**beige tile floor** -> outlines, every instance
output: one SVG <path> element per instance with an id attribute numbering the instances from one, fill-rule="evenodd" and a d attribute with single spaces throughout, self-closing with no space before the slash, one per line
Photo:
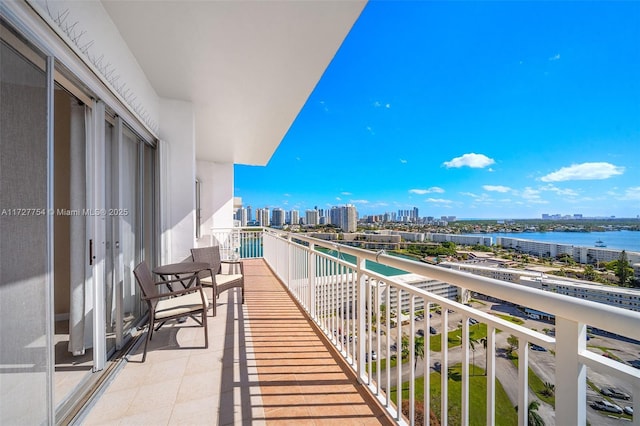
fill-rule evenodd
<path id="1" fill-rule="evenodd" d="M 81 422 L 86 425 L 299 425 L 363 425 L 393 424 L 319 335 L 263 261 L 245 259 L 245 305 L 238 304 L 239 291 L 235 289 L 222 294 L 218 300 L 217 317 L 209 317 L 209 349 L 203 349 L 204 340 L 203 329 L 191 320 L 183 324 L 167 324 L 157 332 L 149 346 L 146 362 L 141 364 L 142 345 L 130 356 L 128 361 Z"/>

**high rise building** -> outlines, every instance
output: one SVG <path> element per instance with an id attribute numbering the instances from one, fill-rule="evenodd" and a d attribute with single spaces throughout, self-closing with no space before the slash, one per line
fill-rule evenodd
<path id="1" fill-rule="evenodd" d="M 300 223 L 299 211 L 297 210 L 291 210 L 290 213 L 290 217 L 289 224 L 294 225 L 299 225 Z"/>
<path id="2" fill-rule="evenodd" d="M 319 224 L 319 215 L 318 210 L 313 209 L 315 210 L 306 210 L 305 218 L 306 218 L 305 222 L 307 226 L 308 225 L 314 226 Z"/>
<path id="3" fill-rule="evenodd" d="M 253 220 L 253 215 L 252 208 L 250 205 L 246 207 L 247 215 L 247 220 L 248 222 Z"/>
<path id="4" fill-rule="evenodd" d="M 271 226 L 276 227 L 280 227 L 284 226 L 285 222 L 285 213 L 283 209 L 279 208 L 275 208 L 272 210 L 271 221 Z"/>
<path id="5" fill-rule="evenodd" d="M 247 209 L 243 208 L 238 208 L 236 211 L 234 218 L 238 222 L 241 227 L 247 226 L 248 219 L 247 218 Z"/>
<path id="6" fill-rule="evenodd" d="M 329 214 L 330 218 L 330 223 L 336 226 L 341 229 L 345 232 L 352 232 L 356 231 L 357 227 L 357 223 L 358 217 L 357 212 L 355 206 L 349 204 L 345 206 L 340 206 L 332 207 Z"/>
<path id="7" fill-rule="evenodd" d="M 259 226 L 268 227 L 270 224 L 270 212 L 268 206 L 267 208 L 261 209 L 257 209 L 256 214 L 256 222 L 257 220 Z"/>

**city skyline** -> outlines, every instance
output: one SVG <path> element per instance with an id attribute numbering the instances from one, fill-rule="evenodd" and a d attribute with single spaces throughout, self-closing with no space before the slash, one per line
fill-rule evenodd
<path id="1" fill-rule="evenodd" d="M 242 198 L 245 205 L 279 207 L 286 210 L 354 204 L 362 217 L 418 207 L 421 216 L 471 218 L 539 218 L 544 214 L 581 214 L 586 217 L 636 218 L 640 212 L 640 103 L 640 51 L 638 47 L 640 2 L 369 2 L 266 167 L 235 165 L 235 195 Z"/>
<path id="2" fill-rule="evenodd" d="M 422 214 L 416 206 L 409 209 L 402 209 L 395 211 L 383 211 L 375 213 L 362 214 L 356 210 L 358 219 L 365 219 L 369 217 L 379 218 L 386 215 L 391 217 L 390 221 L 402 221 L 402 217 L 413 219 L 432 219 L 453 221 L 458 220 L 472 220 L 476 219 L 481 220 L 485 219 L 492 220 L 513 219 L 508 217 L 476 218 L 463 218 L 453 214 L 436 216 Z M 349 204 L 340 205 L 336 205 L 326 208 L 315 206 L 304 208 L 293 208 L 285 209 L 281 207 L 267 205 L 263 206 L 247 205 L 243 204 L 236 212 L 236 216 L 240 209 L 250 212 L 252 217 L 242 222 L 258 221 L 257 212 L 263 211 L 267 211 L 269 219 L 274 211 L 281 211 L 288 218 L 292 213 L 296 214 L 300 218 L 304 218 L 304 214 L 310 211 L 317 210 L 321 217 L 328 217 L 328 213 L 333 209 L 342 207 L 353 206 Z M 617 217 L 613 215 L 606 216 L 586 216 L 579 212 L 569 213 L 558 212 L 554 213 L 543 213 L 537 217 L 517 218 L 521 219 L 561 220 L 572 219 L 579 220 L 600 219 L 640 219 L 640 216 L 632 217 Z M 288 224 L 299 222 L 296 220 L 292 221 L 288 220 L 284 222 Z"/>

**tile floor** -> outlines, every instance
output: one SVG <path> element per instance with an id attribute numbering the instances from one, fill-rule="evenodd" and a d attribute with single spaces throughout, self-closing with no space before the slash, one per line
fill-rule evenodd
<path id="1" fill-rule="evenodd" d="M 142 345 L 129 356 L 129 361 L 112 381 L 82 421 L 84 425 L 292 425 L 375 425 L 392 423 L 325 342 L 261 259 L 245 260 L 245 305 L 237 303 L 239 292 L 236 288 L 222 294 L 218 300 L 217 317 L 209 317 L 209 349 L 203 349 L 204 340 L 203 329 L 191 320 L 183 324 L 167 324 L 158 331 L 149 345 L 146 363 L 141 363 Z"/>

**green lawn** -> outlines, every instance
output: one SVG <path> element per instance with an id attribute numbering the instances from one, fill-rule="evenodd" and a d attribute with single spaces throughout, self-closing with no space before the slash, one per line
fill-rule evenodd
<path id="1" fill-rule="evenodd" d="M 549 404 L 555 408 L 555 396 L 548 396 L 543 393 L 545 389 L 544 383 L 530 367 L 528 367 L 528 380 L 530 389 L 534 392 L 539 399 Z M 517 369 L 518 365 L 518 358 L 516 357 L 512 359 L 512 361 Z"/>
<path id="2" fill-rule="evenodd" d="M 469 365 L 475 375 L 469 376 L 469 400 L 469 425 L 486 425 L 486 376 L 484 376 L 484 370 L 476 366 Z M 449 367 L 448 392 L 448 420 L 449 424 L 461 424 L 461 364 Z M 499 381 L 496 380 L 496 425 L 503 425 L 508 426 L 517 424 L 517 415 L 516 411 Z M 430 376 L 430 406 L 439 418 L 440 414 L 441 386 L 441 377 L 439 372 L 432 372 Z M 420 377 L 415 380 L 416 404 L 424 404 L 424 377 Z M 403 399 L 409 398 L 409 382 L 404 382 L 403 387 Z M 391 399 L 395 401 L 397 388 L 391 388 Z"/>
<path id="3" fill-rule="evenodd" d="M 524 320 L 521 319 L 510 315 L 491 313 L 494 315 L 500 318 L 513 323 L 516 324 L 520 325 L 524 324 Z"/>
<path id="4" fill-rule="evenodd" d="M 483 323 L 480 323 L 469 326 L 469 337 L 478 341 L 483 338 L 486 338 L 487 334 L 487 325 Z M 461 344 L 461 329 L 459 329 L 448 332 L 448 347 L 450 348 Z M 436 352 L 441 352 L 441 334 L 439 334 L 430 336 L 430 350 Z"/>

